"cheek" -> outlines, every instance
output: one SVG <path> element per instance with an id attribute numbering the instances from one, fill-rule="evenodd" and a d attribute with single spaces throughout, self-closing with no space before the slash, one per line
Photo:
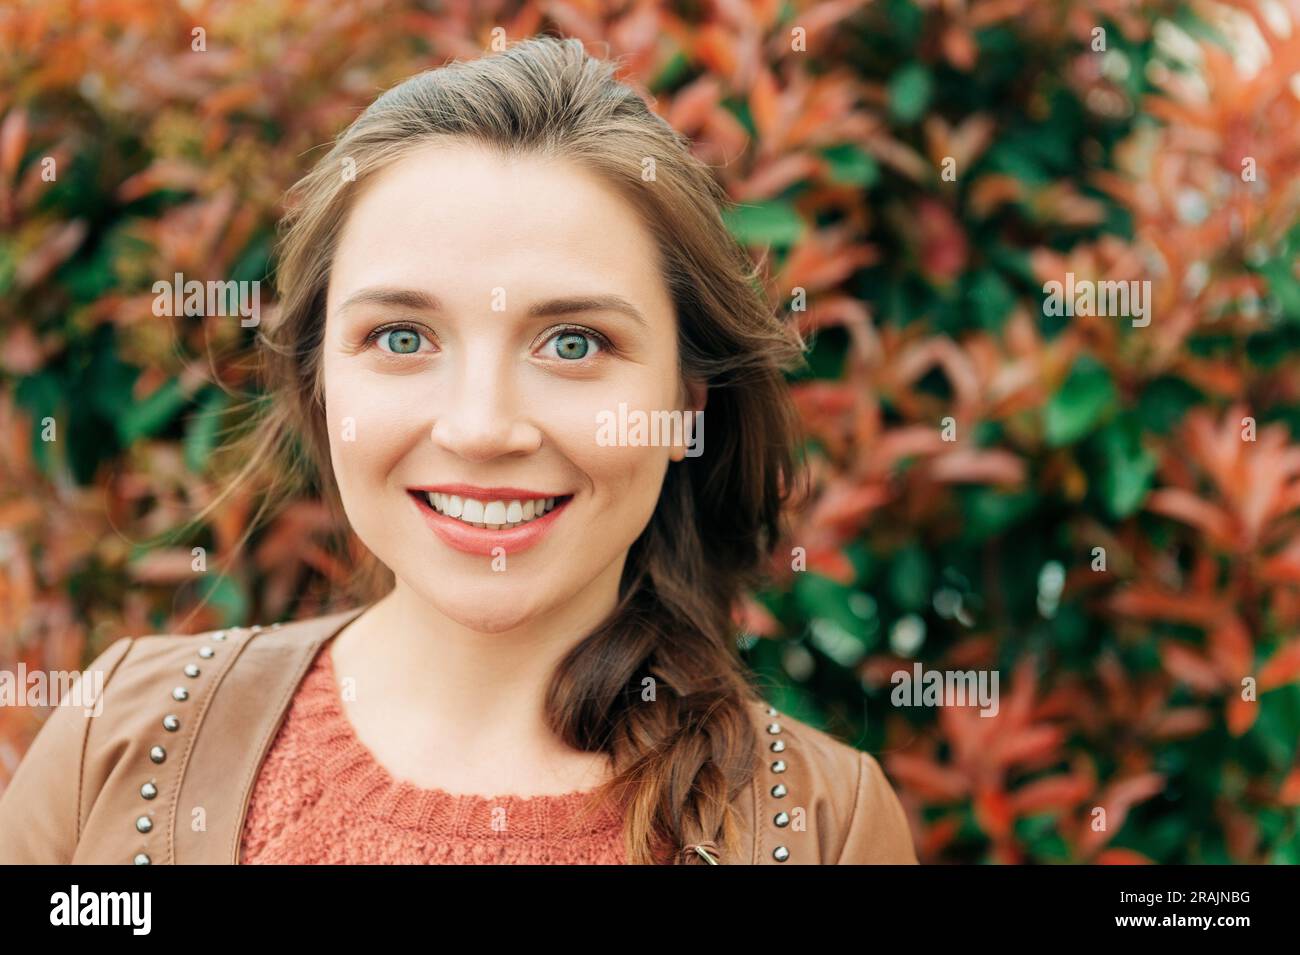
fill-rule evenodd
<path id="1" fill-rule="evenodd" d="M 625 418 L 636 413 L 670 409 L 674 396 L 664 380 L 671 381 L 671 376 L 658 377 L 651 373 L 634 376 L 623 376 L 600 387 L 591 383 L 580 391 L 575 389 L 541 405 L 548 409 L 544 422 L 548 438 L 577 471 L 584 474 L 591 487 L 594 519 L 618 522 L 618 530 L 627 533 L 626 523 L 647 522 L 657 502 L 672 449 L 661 445 L 602 443 L 602 421 L 620 417 L 620 403 Z"/>
<path id="2" fill-rule="evenodd" d="M 334 365 L 327 358 L 324 370 L 324 391 L 330 450 L 339 490 L 350 510 L 359 502 L 364 505 L 363 494 L 372 494 L 380 490 L 387 476 L 415 442 L 425 436 L 425 423 L 416 410 L 423 404 L 393 390 L 393 382 L 377 379 L 341 362 Z"/>

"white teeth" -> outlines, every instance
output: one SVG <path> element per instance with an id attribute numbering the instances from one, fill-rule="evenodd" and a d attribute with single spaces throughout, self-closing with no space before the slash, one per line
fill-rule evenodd
<path id="1" fill-rule="evenodd" d="M 431 507 L 438 512 L 457 519 L 476 527 L 494 529 L 513 527 L 541 516 L 554 509 L 556 498 L 549 498 L 505 501 L 501 500 L 485 501 L 437 492 L 426 492 L 426 497 Z"/>

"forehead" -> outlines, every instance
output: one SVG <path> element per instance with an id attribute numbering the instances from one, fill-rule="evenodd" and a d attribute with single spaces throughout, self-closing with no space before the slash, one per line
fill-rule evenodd
<path id="1" fill-rule="evenodd" d="M 609 290 L 632 298 L 648 312 L 669 307 L 654 239 L 634 207 L 594 174 L 569 161 L 532 155 L 506 156 L 473 144 L 440 143 L 424 146 L 394 163 L 365 184 L 345 223 L 331 272 L 329 300 L 333 306 L 355 288 L 382 283 L 425 288 L 442 298 L 473 297 L 476 305 L 496 287 L 528 296 Z"/>

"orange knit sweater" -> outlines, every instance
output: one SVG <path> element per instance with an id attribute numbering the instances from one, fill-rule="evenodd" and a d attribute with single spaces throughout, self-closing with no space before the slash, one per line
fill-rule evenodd
<path id="1" fill-rule="evenodd" d="M 605 804 L 579 818 L 586 792 L 526 797 L 459 795 L 395 780 L 358 738 L 342 707 L 327 641 L 300 685 L 256 782 L 242 836 L 240 863 L 335 864 L 377 863 L 458 864 L 623 864 L 622 813 Z"/>

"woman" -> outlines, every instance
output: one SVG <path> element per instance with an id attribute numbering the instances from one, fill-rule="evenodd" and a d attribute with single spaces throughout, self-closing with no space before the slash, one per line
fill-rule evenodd
<path id="1" fill-rule="evenodd" d="M 768 557 L 794 477 L 795 419 L 781 372 L 799 358 L 800 344 L 758 293 L 748 261 L 721 223 L 722 190 L 681 139 L 578 41 L 535 38 L 494 56 L 417 75 L 376 100 L 296 189 L 277 276 L 281 311 L 266 336 L 267 380 L 278 388 L 242 479 L 283 471 L 298 447 L 307 472 L 379 563 L 377 590 L 360 608 L 275 629 L 118 641 L 94 665 L 107 674 L 101 718 L 57 707 L 0 802 L 0 861 L 481 862 L 681 863 L 752 862 L 915 862 L 906 820 L 875 759 L 762 705 L 732 646 L 732 607 Z"/>

